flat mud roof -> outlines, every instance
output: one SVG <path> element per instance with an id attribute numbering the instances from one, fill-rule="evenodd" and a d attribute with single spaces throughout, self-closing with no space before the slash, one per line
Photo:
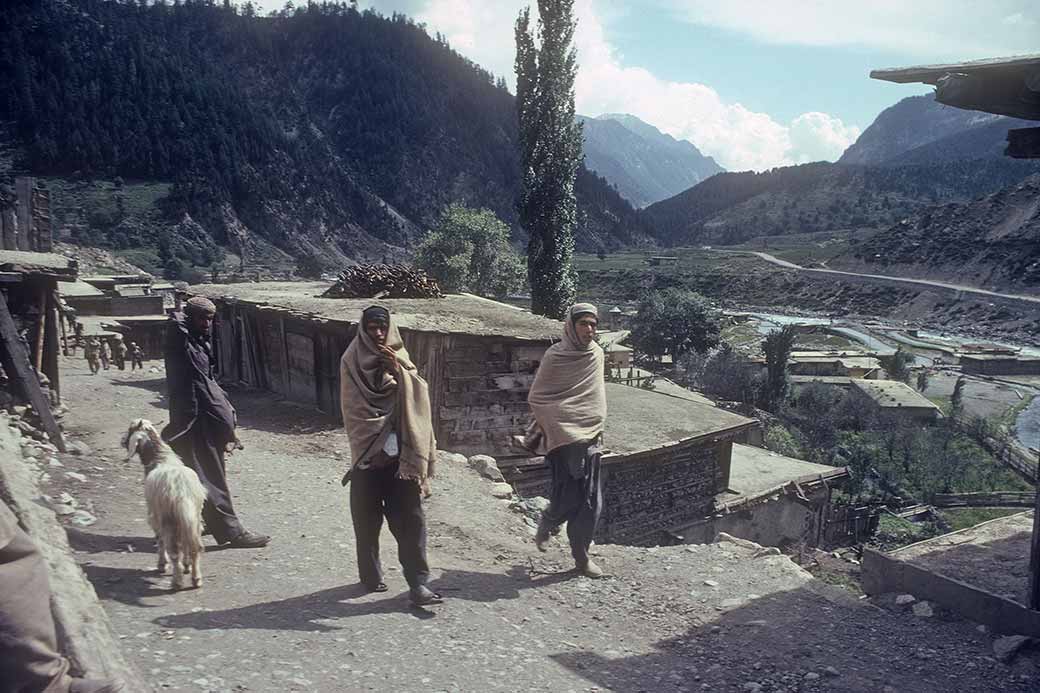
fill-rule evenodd
<path id="1" fill-rule="evenodd" d="M 247 304 L 293 314 L 300 317 L 356 324 L 363 309 L 374 304 L 383 305 L 390 309 L 399 327 L 416 331 L 503 337 L 535 341 L 556 341 L 562 337 L 562 323 L 500 302 L 467 294 L 452 294 L 440 299 L 358 299 L 322 298 L 321 294 L 331 286 L 331 282 L 260 282 L 250 283 L 193 285 L 187 289 L 188 294 L 202 295 L 219 302 Z"/>

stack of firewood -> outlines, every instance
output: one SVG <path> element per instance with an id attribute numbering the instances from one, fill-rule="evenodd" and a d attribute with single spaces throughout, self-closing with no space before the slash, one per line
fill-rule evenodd
<path id="1" fill-rule="evenodd" d="M 349 268 L 341 273 L 336 281 L 322 296 L 334 298 L 441 298 L 442 294 L 437 282 L 422 271 L 405 265 L 395 264 L 360 264 Z"/>

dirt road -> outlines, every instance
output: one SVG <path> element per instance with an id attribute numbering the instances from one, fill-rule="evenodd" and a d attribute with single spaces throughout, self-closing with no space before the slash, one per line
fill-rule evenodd
<path id="1" fill-rule="evenodd" d="M 133 417 L 165 420 L 162 372 L 105 372 L 91 377 L 81 361 L 66 364 L 63 378 L 70 435 L 94 449 L 87 457 L 62 456 L 45 491 L 68 491 L 95 509 L 96 525 L 68 531 L 78 559 L 100 594 L 130 658 L 159 691 L 591 691 L 986 691 L 1036 691 L 1034 659 L 1023 655 L 1010 667 L 992 658 L 991 638 L 965 622 L 878 607 L 817 582 L 783 556 L 767 555 L 733 544 L 652 549 L 598 546 L 601 564 L 614 576 L 596 582 L 573 574 L 563 547 L 538 555 L 521 516 L 489 495 L 489 484 L 460 466 L 443 467 L 428 509 L 434 585 L 449 601 L 427 610 L 410 609 L 390 538 L 383 543 L 390 593 L 366 595 L 356 585 L 353 536 L 341 477 L 348 449 L 336 422 L 309 410 L 276 402 L 267 393 L 231 392 L 240 414 L 245 450 L 232 458 L 230 477 L 236 505 L 248 528 L 274 535 L 270 547 L 253 551 L 207 548 L 203 589 L 169 593 L 168 579 L 154 575 L 154 547 L 144 518 L 139 469 L 123 461 L 118 438 Z"/>
<path id="2" fill-rule="evenodd" d="M 711 249 L 715 252 L 749 255 L 755 256 L 771 264 L 787 269 L 794 269 L 817 275 L 832 275 L 838 278 L 853 277 L 893 284 L 902 284 L 926 288 L 930 287 L 972 294 L 982 299 L 999 299 L 1020 302 L 1035 309 L 1040 308 L 1040 297 L 1017 294 L 1006 294 L 979 288 L 932 280 L 854 272 L 821 268 L 807 268 L 764 252 L 739 250 Z"/>

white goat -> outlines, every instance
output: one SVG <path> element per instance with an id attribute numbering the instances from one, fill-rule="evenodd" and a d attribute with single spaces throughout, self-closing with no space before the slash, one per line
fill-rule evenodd
<path id="1" fill-rule="evenodd" d="M 207 493 L 194 470 L 187 467 L 176 454 L 161 438 L 154 425 L 146 419 L 136 419 L 121 440 L 127 452 L 127 462 L 137 456 L 144 469 L 145 475 L 144 485 L 149 524 L 156 534 L 158 558 L 157 571 L 165 575 L 168 560 L 172 560 L 172 587 L 176 590 L 182 588 L 182 575 L 190 572 L 193 587 L 200 587 L 202 583 L 200 560 L 203 550 L 201 534 L 201 512 Z"/>

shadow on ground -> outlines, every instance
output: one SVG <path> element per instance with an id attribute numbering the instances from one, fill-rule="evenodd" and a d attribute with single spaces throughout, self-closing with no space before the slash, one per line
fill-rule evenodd
<path id="1" fill-rule="evenodd" d="M 101 598 L 139 607 L 151 608 L 159 605 L 144 602 L 146 598 L 165 596 L 171 594 L 170 585 L 171 578 L 168 574 L 162 576 L 153 570 L 143 570 L 136 568 L 118 568 L 87 563 L 80 565 Z"/>
<path id="2" fill-rule="evenodd" d="M 205 630 L 220 629 L 255 629 L 281 631 L 332 632 L 345 627 L 324 622 L 377 614 L 408 613 L 420 619 L 435 617 L 437 609 L 449 609 L 452 601 L 488 602 L 519 598 L 521 590 L 545 586 L 574 578 L 576 574 L 572 571 L 532 579 L 524 566 L 514 566 L 506 574 L 448 570 L 430 586 L 445 597 L 445 604 L 427 609 L 411 608 L 405 592 L 376 600 L 356 601 L 369 593 L 359 584 L 342 586 L 285 599 L 225 610 L 179 614 L 157 618 L 153 621 L 164 628 Z"/>
<path id="3" fill-rule="evenodd" d="M 754 599 L 678 636 L 660 641 L 652 654 L 609 657 L 598 651 L 570 651 L 551 656 L 553 660 L 605 690 L 733 690 L 740 687 L 750 690 L 835 690 L 865 693 L 886 690 L 944 693 L 949 691 L 1006 692 L 1034 691 L 1036 668 L 1027 658 L 1016 671 L 993 660 L 988 636 L 978 634 L 971 623 L 940 617 L 924 619 L 905 613 L 890 613 L 874 605 L 860 602 L 835 588 L 815 584 Z"/>

